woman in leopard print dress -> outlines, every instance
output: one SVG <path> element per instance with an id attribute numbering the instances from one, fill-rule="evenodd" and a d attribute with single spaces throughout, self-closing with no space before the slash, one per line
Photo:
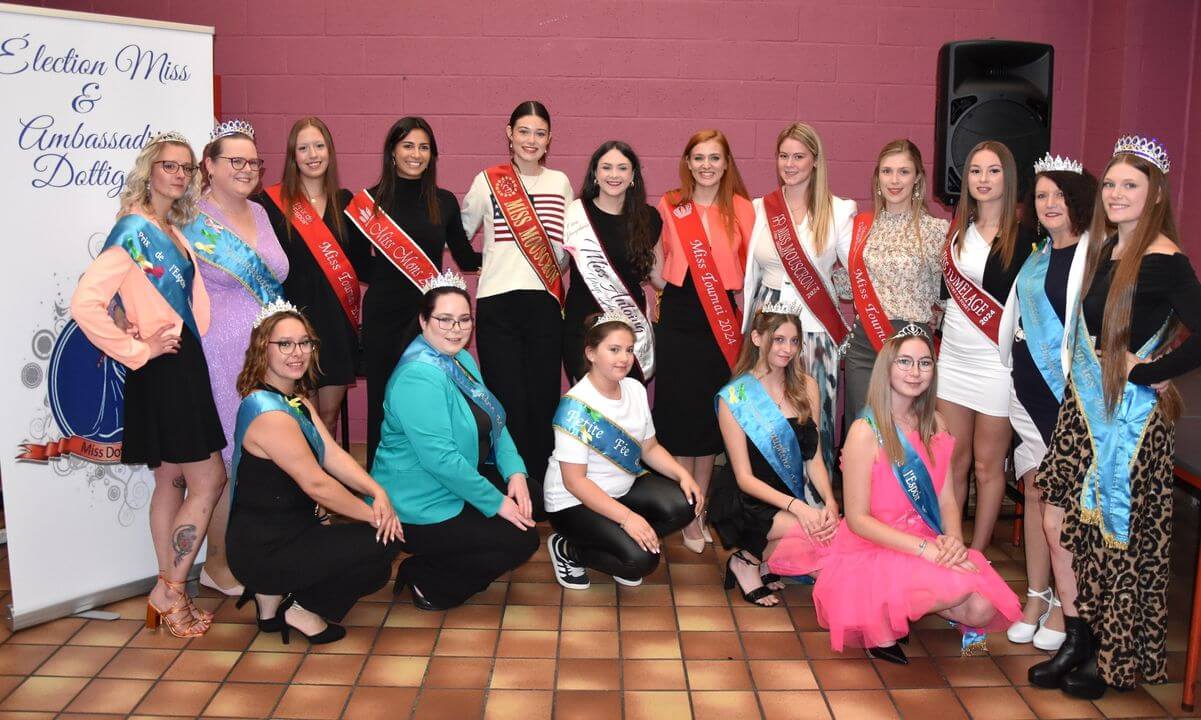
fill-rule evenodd
<path id="1" fill-rule="evenodd" d="M 1077 618 L 1067 618 L 1067 638 L 1054 658 L 1030 668 L 1030 682 L 1043 687 L 1059 687 L 1074 696 L 1096 699 L 1109 687 L 1134 688 L 1139 675 L 1148 683 L 1166 682 L 1166 594 L 1168 579 L 1175 422 L 1182 408 L 1181 396 L 1169 380 L 1201 365 L 1201 285 L 1178 243 L 1166 175 L 1169 165 L 1166 151 L 1153 140 L 1122 138 L 1103 176 L 1090 235 L 1104 241 L 1091 244 L 1085 275 L 1085 293 L 1077 323 L 1071 375 L 1049 449 L 1039 469 L 1036 482 L 1046 503 L 1062 510 L 1062 546 L 1072 554 L 1077 583 Z M 1193 333 L 1178 346 L 1174 342 L 1181 325 Z"/>

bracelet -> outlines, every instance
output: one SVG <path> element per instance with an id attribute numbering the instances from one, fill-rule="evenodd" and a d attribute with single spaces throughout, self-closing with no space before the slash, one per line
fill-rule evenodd
<path id="1" fill-rule="evenodd" d="M 790 512 L 790 509 L 793 502 L 795 502 L 795 497 L 789 500 L 789 502 L 784 510 L 786 512 Z"/>
<path id="2" fill-rule="evenodd" d="M 928 542 L 927 540 L 923 539 L 919 545 L 916 554 L 920 557 L 924 552 L 927 546 Z"/>
<path id="3" fill-rule="evenodd" d="M 627 509 L 627 513 L 623 520 L 619 525 L 619 528 L 624 529 L 625 522 L 627 522 L 632 513 L 632 509 Z"/>

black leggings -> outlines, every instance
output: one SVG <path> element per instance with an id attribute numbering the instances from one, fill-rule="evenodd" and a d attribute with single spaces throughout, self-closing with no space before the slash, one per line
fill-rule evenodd
<path id="1" fill-rule="evenodd" d="M 548 514 L 552 527 L 569 541 L 580 564 L 607 574 L 629 579 L 642 578 L 654 572 L 661 555 L 643 550 L 617 523 L 579 503 L 575 506 Z M 637 479 L 628 493 L 616 500 L 644 518 L 661 538 L 683 528 L 694 519 L 694 510 L 677 483 L 655 473 L 650 473 Z"/>

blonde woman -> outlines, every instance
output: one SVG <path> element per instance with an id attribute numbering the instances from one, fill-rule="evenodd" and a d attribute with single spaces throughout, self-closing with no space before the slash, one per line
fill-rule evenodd
<path id="1" fill-rule="evenodd" d="M 835 196 L 829 191 L 827 157 L 819 135 L 811 125 L 798 122 L 787 126 L 778 136 L 776 146 L 777 190 L 752 202 L 756 213 L 748 251 L 744 288 L 743 332 L 748 332 L 756 311 L 767 303 L 798 303 L 802 331 L 801 348 L 803 366 L 816 384 L 819 392 L 821 445 L 827 469 L 834 460 L 835 407 L 838 387 L 839 348 L 850 332 L 839 311 L 832 273 L 835 262 L 849 251 L 856 201 Z"/>

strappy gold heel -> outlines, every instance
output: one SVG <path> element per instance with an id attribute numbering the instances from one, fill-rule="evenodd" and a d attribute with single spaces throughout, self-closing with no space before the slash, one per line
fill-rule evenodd
<path id="1" fill-rule="evenodd" d="M 211 613 L 208 619 L 198 617 L 195 608 L 186 592 L 184 584 L 171 581 L 160 575 L 159 577 L 168 588 L 179 596 L 166 610 L 158 609 L 148 597 L 147 602 L 146 629 L 157 629 L 162 623 L 174 637 L 184 638 L 198 637 L 206 633 L 211 624 Z"/>

